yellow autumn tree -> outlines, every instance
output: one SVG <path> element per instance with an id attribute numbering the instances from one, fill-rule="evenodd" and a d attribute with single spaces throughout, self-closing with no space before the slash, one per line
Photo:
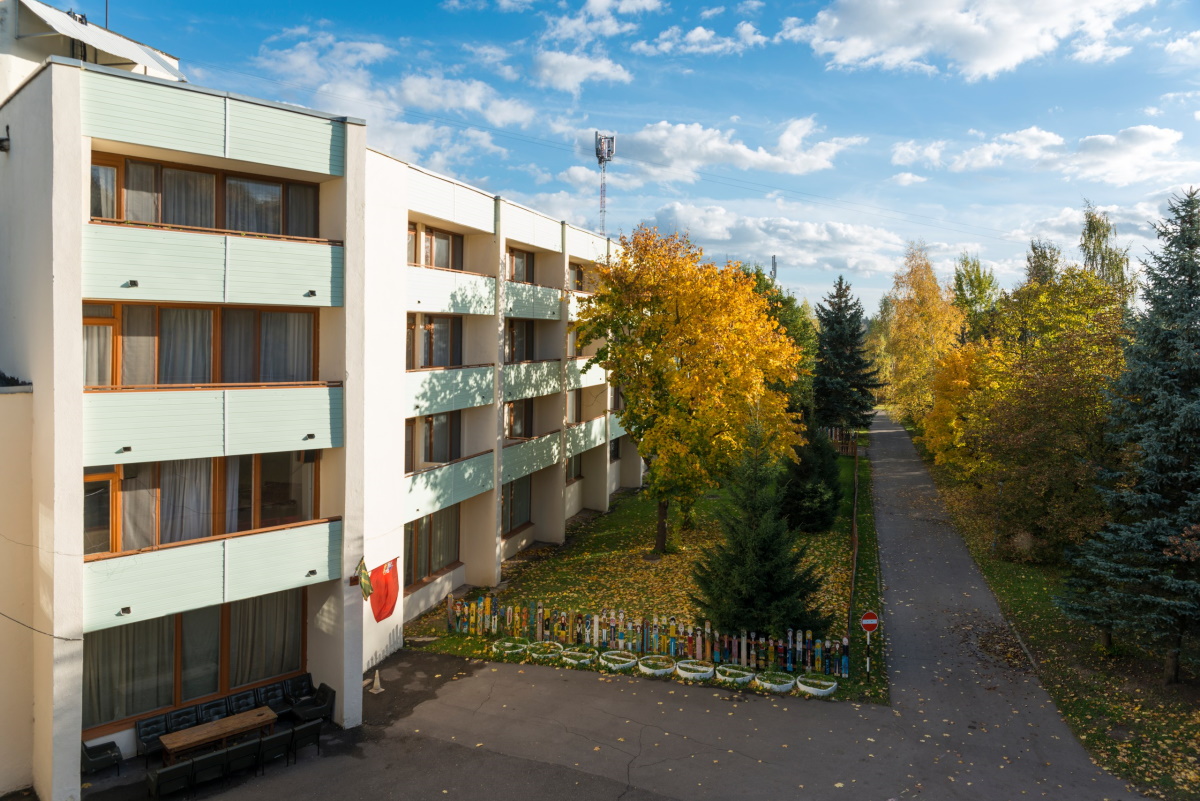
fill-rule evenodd
<path id="1" fill-rule="evenodd" d="M 892 290 L 888 294 L 891 316 L 887 331 L 886 351 L 891 360 L 891 400 L 907 418 L 919 424 L 933 406 L 933 383 L 939 361 L 957 346 L 964 322 L 963 312 L 955 305 L 953 289 L 938 282 L 925 247 L 922 243 L 909 243 L 904 266 L 895 276 Z"/>
<path id="2" fill-rule="evenodd" d="M 770 316 L 767 299 L 755 290 L 755 279 L 734 262 L 722 267 L 703 262 L 703 251 L 682 234 L 660 235 L 655 227 L 640 226 L 629 236 L 621 236 L 619 256 L 599 269 L 597 292 L 583 301 L 575 327 L 581 344 L 599 340 L 602 344 L 592 361 L 608 370 L 610 383 L 620 387 L 626 404 L 617 416 L 648 465 L 646 489 L 658 501 L 657 551 L 666 549 L 669 503 L 690 504 L 715 485 L 740 453 L 751 420 L 759 422 L 781 458 L 790 456 L 802 441 L 800 422 L 787 411 L 787 396 L 770 388 L 789 385 L 796 379 L 801 351 Z"/>
<path id="3" fill-rule="evenodd" d="M 944 355 L 938 363 L 933 382 L 933 403 L 923 422 L 924 435 L 919 439 L 937 463 L 949 467 L 959 479 L 969 478 L 977 465 L 978 456 L 972 448 L 968 447 L 967 436 L 972 424 L 972 403 L 982 381 L 987 380 L 985 364 L 990 364 L 990 344 L 968 342 Z"/>

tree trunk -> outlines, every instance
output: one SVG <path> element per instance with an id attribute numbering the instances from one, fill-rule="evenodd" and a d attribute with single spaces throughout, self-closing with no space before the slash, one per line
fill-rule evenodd
<path id="1" fill-rule="evenodd" d="M 659 554 L 664 553 L 667 545 L 669 501 L 665 499 L 659 501 L 658 506 L 657 532 L 656 537 L 655 549 Z"/>
<path id="2" fill-rule="evenodd" d="M 1176 684 L 1180 682 L 1180 654 L 1182 646 L 1182 633 L 1177 633 L 1171 646 L 1167 648 L 1165 659 L 1164 684 Z"/>
<path id="3" fill-rule="evenodd" d="M 1113 641 L 1111 628 L 1101 628 L 1099 632 L 1099 643 L 1101 648 L 1106 655 L 1111 654 L 1113 649 Z"/>

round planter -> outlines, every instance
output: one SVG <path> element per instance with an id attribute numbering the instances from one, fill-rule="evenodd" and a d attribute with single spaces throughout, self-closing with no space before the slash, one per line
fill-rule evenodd
<path id="1" fill-rule="evenodd" d="M 492 652 L 501 656 L 514 656 L 523 652 L 529 647 L 529 641 L 527 638 L 519 637 L 505 637 L 493 643 L 491 647 Z"/>
<path id="2" fill-rule="evenodd" d="M 838 688 L 838 682 L 808 676 L 796 679 L 795 688 L 800 692 L 817 697 L 827 697 L 833 694 Z"/>
<path id="3" fill-rule="evenodd" d="M 535 660 L 541 662 L 547 662 L 552 661 L 558 658 L 563 650 L 562 644 L 551 642 L 538 642 L 531 645 L 527 648 L 527 653 Z"/>
<path id="4" fill-rule="evenodd" d="M 727 665 L 718 665 L 715 670 L 716 678 L 721 681 L 742 685 L 748 683 L 754 676 L 753 672 L 745 668 L 739 666 Z"/>
<path id="5" fill-rule="evenodd" d="M 637 662 L 637 657 L 632 653 L 628 651 L 610 650 L 601 654 L 599 658 L 602 666 L 610 670 L 619 671 L 627 670 L 633 667 Z"/>
<path id="6" fill-rule="evenodd" d="M 785 673 L 773 672 L 765 672 L 755 675 L 755 683 L 759 688 L 776 693 L 786 693 L 791 691 L 795 685 L 795 678 Z"/>
<path id="7" fill-rule="evenodd" d="M 573 666 L 582 666 L 591 664 L 597 659 L 597 652 L 590 649 L 571 649 L 563 650 L 560 655 L 564 662 Z"/>
<path id="8" fill-rule="evenodd" d="M 641 672 L 648 676 L 667 676 L 674 672 L 676 668 L 676 662 L 671 656 L 652 655 L 640 658 L 638 661 L 638 665 Z"/>
<path id="9" fill-rule="evenodd" d="M 676 671 L 680 678 L 691 681 L 701 681 L 711 679 L 714 674 L 714 666 L 711 662 L 690 659 L 679 661 L 676 665 Z"/>

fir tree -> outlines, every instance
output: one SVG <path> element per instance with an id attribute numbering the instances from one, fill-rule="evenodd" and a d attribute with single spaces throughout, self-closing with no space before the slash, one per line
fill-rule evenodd
<path id="1" fill-rule="evenodd" d="M 830 620 L 815 609 L 815 595 L 823 583 L 811 567 L 804 564 L 806 549 L 788 527 L 781 513 L 779 483 L 782 471 L 771 450 L 769 439 L 758 425 L 752 423 L 741 458 L 727 484 L 730 499 L 718 514 L 724 540 L 702 556 L 694 570 L 698 595 L 692 599 L 700 611 L 718 630 L 731 632 L 752 631 L 780 638 L 788 628 L 824 631 Z"/>
<path id="2" fill-rule="evenodd" d="M 782 510 L 790 526 L 800 531 L 813 533 L 827 531 L 832 527 L 836 519 L 842 497 L 837 450 L 829 439 L 820 429 L 814 428 L 808 432 L 809 442 L 796 448 L 798 461 L 787 463 L 787 480 L 782 492 Z"/>
<path id="3" fill-rule="evenodd" d="M 816 309 L 819 325 L 817 361 L 814 387 L 816 420 L 821 425 L 858 429 L 869 426 L 875 403 L 873 391 L 881 387 L 866 348 L 863 310 L 860 302 L 851 295 L 851 286 L 840 275 L 833 290 Z"/>
<path id="4" fill-rule="evenodd" d="M 1109 499 L 1118 517 L 1095 538 L 1076 548 L 1069 558 L 1072 569 L 1060 606 L 1072 617 L 1097 625 L 1106 633 L 1118 629 L 1153 638 L 1165 648 L 1165 682 L 1176 683 L 1180 677 L 1180 651 L 1184 638 L 1200 632 L 1200 550 L 1196 547 L 1194 526 L 1200 521 L 1200 303 L 1200 197 L 1194 189 L 1170 202 L 1168 219 L 1155 227 L 1163 248 L 1144 263 L 1146 269 L 1145 310 L 1134 319 L 1132 340 L 1125 348 L 1126 369 L 1115 385 L 1112 418 L 1114 444 L 1132 457 L 1114 478 Z"/>

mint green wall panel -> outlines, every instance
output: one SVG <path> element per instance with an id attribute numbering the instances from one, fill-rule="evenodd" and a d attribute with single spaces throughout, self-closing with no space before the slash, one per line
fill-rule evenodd
<path id="1" fill-rule="evenodd" d="M 492 404 L 494 400 L 494 367 L 488 367 L 414 371 L 405 372 L 405 403 L 402 411 L 404 417 L 434 414 Z"/>
<path id="2" fill-rule="evenodd" d="M 603 416 L 567 427 L 567 456 L 572 457 L 592 448 L 604 445 L 607 440 L 606 435 L 605 418 Z"/>
<path id="3" fill-rule="evenodd" d="M 281 241 L 251 237 L 229 236 L 228 241 L 228 259 L 227 302 L 305 306 L 342 306 L 344 302 L 344 247 L 325 244 Z M 311 290 L 315 296 L 306 296 Z"/>
<path id="4" fill-rule="evenodd" d="M 100 299 L 189 302 L 222 302 L 224 298 L 225 266 L 225 238 L 221 236 L 110 225 L 85 225 L 83 230 L 82 285 L 84 297 Z M 125 286 L 132 279 L 138 282 L 137 288 Z"/>
<path id="5" fill-rule="evenodd" d="M 293 387 L 295 388 L 226 390 L 226 455 L 319 449 L 344 446 L 344 395 L 342 387 Z M 311 433 L 313 438 L 305 439 Z"/>
<path id="6" fill-rule="evenodd" d="M 505 290 L 505 315 L 511 317 L 553 320 L 561 320 L 561 300 L 563 291 L 549 287 L 506 281 Z"/>
<path id="7" fill-rule="evenodd" d="M 82 75 L 81 115 L 83 135 L 98 138 L 214 156 L 223 156 L 225 149 L 225 98 L 148 82 L 85 71 Z"/>
<path id="8" fill-rule="evenodd" d="M 495 314 L 495 300 L 496 282 L 494 278 L 474 274 L 412 266 L 406 268 L 406 288 L 408 312 L 490 315 Z"/>
<path id="9" fill-rule="evenodd" d="M 235 538 L 226 541 L 226 601 L 234 601 L 337 579 L 342 576 L 342 521 L 324 523 Z"/>
<path id="10" fill-rule="evenodd" d="M 224 540 L 182 546 L 146 553 L 84 563 L 83 580 L 83 628 L 88 632 L 152 619 L 184 611 L 220 604 L 224 599 Z M 118 614 L 123 607 L 130 607 L 130 615 Z"/>
<path id="11" fill-rule="evenodd" d="M 562 369 L 560 360 L 551 361 L 507 364 L 503 368 L 504 385 L 503 389 L 505 401 L 518 400 L 562 392 Z"/>
<path id="12" fill-rule="evenodd" d="M 493 488 L 495 484 L 493 454 L 489 452 L 472 458 L 405 477 L 402 486 L 405 522 L 421 517 L 463 501 Z"/>
<path id="13" fill-rule="evenodd" d="M 609 412 L 609 440 L 616 439 L 625 434 L 626 432 L 615 413 Z"/>
<path id="14" fill-rule="evenodd" d="M 222 456 L 224 444 L 224 405 L 222 391 L 181 391 L 115 392 L 84 393 L 83 401 L 83 449 L 85 466 Z M 132 448 L 129 452 L 122 452 L 125 446 Z"/>
<path id="15" fill-rule="evenodd" d="M 588 359 L 581 358 L 567 360 L 566 381 L 566 391 L 603 384 L 606 379 L 604 369 L 597 363 L 584 371 L 584 367 L 588 364 Z"/>
<path id="16" fill-rule="evenodd" d="M 557 463 L 561 460 L 561 438 L 559 433 L 555 433 L 504 448 L 502 454 L 502 483 L 506 483 Z"/>
<path id="17" fill-rule="evenodd" d="M 236 159 L 339 176 L 344 175 L 346 142 L 345 123 L 281 109 L 230 99 L 228 107 L 228 157 Z"/>

